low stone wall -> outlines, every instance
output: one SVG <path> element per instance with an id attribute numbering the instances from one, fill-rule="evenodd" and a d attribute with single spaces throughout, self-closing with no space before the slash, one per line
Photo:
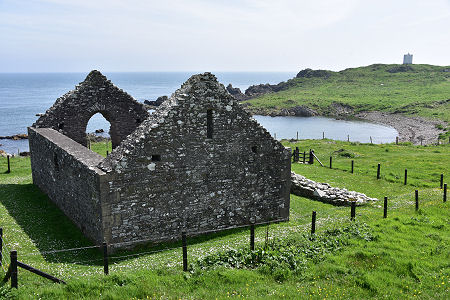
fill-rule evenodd
<path id="1" fill-rule="evenodd" d="M 327 183 L 318 183 L 298 174 L 291 172 L 291 193 L 300 196 L 309 198 L 334 205 L 350 205 L 351 202 L 356 202 L 356 205 L 362 205 L 369 202 L 378 201 L 378 198 L 371 198 L 364 194 L 358 192 L 332 187 Z"/>

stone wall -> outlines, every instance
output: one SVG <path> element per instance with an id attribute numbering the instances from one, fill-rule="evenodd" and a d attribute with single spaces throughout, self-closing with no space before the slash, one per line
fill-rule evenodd
<path id="1" fill-rule="evenodd" d="M 256 222 L 284 221 L 289 219 L 290 164 L 290 153 L 250 116 L 225 90 L 212 74 L 205 73 L 191 78 L 147 120 L 116 149 L 99 167 L 111 175 L 111 191 L 114 195 L 106 210 L 111 212 L 110 218 L 105 220 L 105 228 L 109 228 L 108 239 L 115 242 L 148 238 L 158 241 L 178 238 L 183 230 L 191 233 L 224 228 Z M 212 138 L 208 138 L 208 110 L 212 110 Z"/>
<path id="2" fill-rule="evenodd" d="M 369 197 L 365 194 L 354 191 L 348 191 L 347 189 L 334 187 L 327 183 L 319 183 L 309 179 L 301 175 L 291 172 L 291 193 L 300 196 L 339 206 L 350 206 L 353 201 L 358 206 L 377 201 L 379 199 Z"/>
<path id="3" fill-rule="evenodd" d="M 97 113 L 101 113 L 105 119 L 110 122 L 110 133 L 113 149 L 117 146 L 131 133 L 135 130 L 137 126 L 149 116 L 149 114 L 143 105 L 135 100 L 131 96 L 115 86 L 104 76 L 99 72 L 94 70 L 90 72 L 86 79 L 73 90 L 58 98 L 54 105 L 42 116 L 38 119 L 34 126 L 38 128 L 53 128 L 81 144 L 87 147 L 86 131 L 86 127 L 91 117 Z"/>
<path id="4" fill-rule="evenodd" d="M 290 201 L 290 150 L 274 139 L 231 97 L 211 73 L 193 76 L 116 147 L 108 157 L 104 159 L 75 141 L 51 128 L 29 128 L 30 147 L 32 154 L 33 180 L 81 229 L 86 235 L 96 242 L 121 243 L 126 247 L 145 241 L 159 242 L 179 239 L 182 231 L 192 234 L 244 225 L 288 220 Z M 68 123 L 58 114 L 54 119 Z"/>
<path id="5" fill-rule="evenodd" d="M 46 193 L 51 200 L 77 225 L 86 236 L 98 244 L 103 241 L 100 198 L 100 176 L 106 174 L 95 166 L 104 158 L 67 137 L 52 129 L 48 128 L 37 129 L 29 127 L 28 130 L 30 146 L 33 183 Z"/>

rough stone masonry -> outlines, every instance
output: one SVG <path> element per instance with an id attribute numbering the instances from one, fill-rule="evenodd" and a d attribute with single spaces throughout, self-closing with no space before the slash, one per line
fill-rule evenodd
<path id="1" fill-rule="evenodd" d="M 239 105 L 211 73 L 206 73 L 193 76 L 152 114 L 147 117 L 134 99 L 116 88 L 98 71 L 92 71 L 80 87 L 64 96 L 35 124 L 28 129 L 30 145 L 33 180 L 93 242 L 123 243 L 126 247 L 143 242 L 156 242 L 180 239 L 182 230 L 192 235 L 201 232 L 257 223 L 289 220 L 290 199 L 290 151 L 277 141 L 246 112 Z M 104 109 L 125 117 L 121 122 L 128 124 L 125 131 L 120 128 L 122 123 L 114 125 L 116 132 L 121 132 L 117 146 L 108 157 L 104 158 L 83 146 L 84 136 L 70 134 L 69 128 L 77 128 L 76 133 L 84 127 L 85 118 L 80 118 L 81 125 L 76 123 L 65 104 L 67 98 L 71 99 L 67 104 L 81 115 L 91 115 Z M 99 99 L 103 102 L 101 106 L 94 103 Z M 122 132 L 130 132 L 124 139 Z M 63 129 L 57 126 L 62 123 Z"/>
<path id="2" fill-rule="evenodd" d="M 69 92 L 57 99 L 54 105 L 42 116 L 37 121 L 33 126 L 37 128 L 52 128 L 67 136 L 82 145 L 87 146 L 86 127 L 91 117 L 97 113 L 101 113 L 105 119 L 110 122 L 110 135 L 113 149 L 119 145 L 142 121 L 146 119 L 149 115 L 144 105 L 138 102 L 131 96 L 115 86 L 104 76 L 99 72 L 94 70 L 87 76 L 86 80 L 76 87 L 75 90 Z"/>

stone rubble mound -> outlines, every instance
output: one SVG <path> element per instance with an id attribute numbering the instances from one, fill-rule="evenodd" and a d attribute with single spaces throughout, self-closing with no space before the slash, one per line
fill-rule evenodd
<path id="1" fill-rule="evenodd" d="M 353 191 L 349 191 L 346 189 L 341 189 L 336 187 L 332 187 L 327 183 L 320 183 L 310 180 L 305 177 L 295 173 L 296 172 L 291 172 L 291 193 L 300 196 L 335 205 L 343 205 L 348 206 L 355 201 L 357 206 L 376 201 L 379 199 L 369 197 L 365 194 Z"/>

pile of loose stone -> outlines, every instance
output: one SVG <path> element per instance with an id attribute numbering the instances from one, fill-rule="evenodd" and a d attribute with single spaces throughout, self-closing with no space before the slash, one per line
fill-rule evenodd
<path id="1" fill-rule="evenodd" d="M 332 187 L 327 183 L 317 183 L 293 172 L 291 172 L 291 193 L 300 196 L 305 197 L 335 205 L 350 205 L 351 202 L 356 202 L 356 205 L 362 205 L 369 202 L 377 201 L 377 198 L 371 198 L 364 194 L 358 192 Z"/>

